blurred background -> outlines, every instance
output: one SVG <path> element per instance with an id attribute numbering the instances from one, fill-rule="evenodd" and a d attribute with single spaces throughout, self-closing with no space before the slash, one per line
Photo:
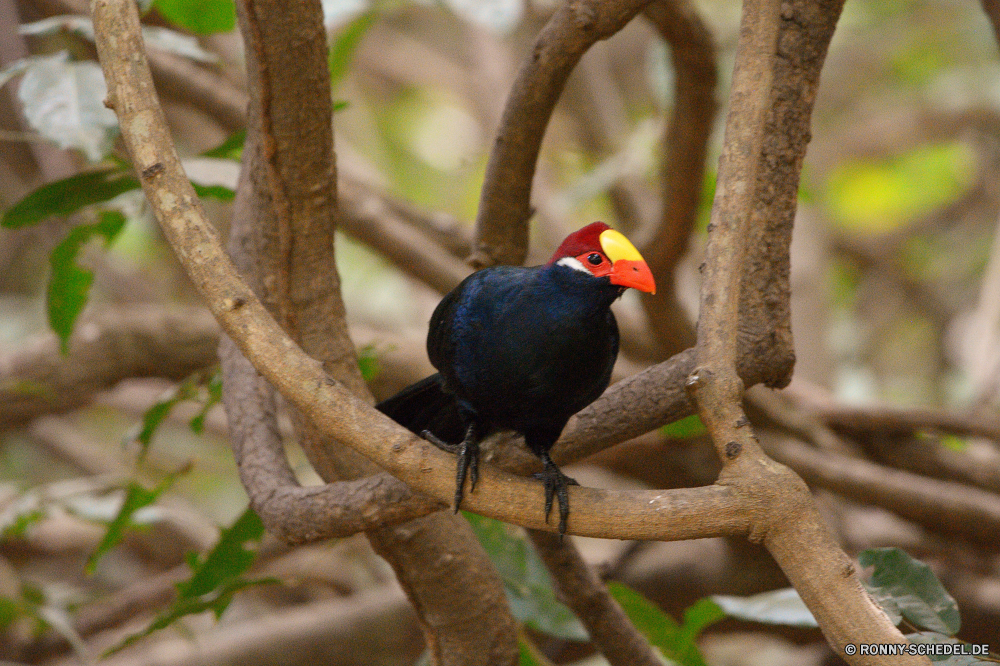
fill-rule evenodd
<path id="1" fill-rule="evenodd" d="M 1000 430 L 1000 63 L 993 28 L 978 3 L 949 0 L 853 0 L 847 3 L 824 68 L 802 180 L 792 251 L 793 326 L 797 363 L 788 395 L 800 411 L 920 409 L 956 420 L 973 417 L 981 429 L 936 428 L 932 418 L 908 427 L 843 426 L 837 431 L 871 461 L 963 481 L 1000 506 L 1000 443 L 987 432 Z M 114 200 L 127 221 L 107 244 L 98 233 L 79 242 L 74 262 L 94 276 L 68 349 L 99 349 L 68 375 L 46 314 L 55 254 L 71 229 L 98 219 L 90 208 L 0 232 L 0 385 L 8 402 L 0 417 L 0 620 L 6 628 L 0 658 L 27 663 L 72 663 L 82 654 L 95 654 L 143 626 L 170 602 L 174 584 L 186 576 L 185 551 L 205 552 L 246 507 L 211 384 L 215 330 L 135 190 Z M 330 40 L 344 49 L 334 80 L 337 164 L 341 181 L 374 193 L 460 247 L 470 236 L 489 149 L 511 84 L 536 35 L 558 3 L 553 0 L 326 1 Z M 565 234 L 595 219 L 605 220 L 641 243 L 658 219 L 661 138 L 674 91 L 668 50 L 648 22 L 640 18 L 587 53 L 571 77 L 546 135 L 535 179 L 530 263 L 542 263 Z M 264 538 L 253 574 L 283 581 L 239 594 L 218 624 L 204 612 L 110 658 L 120 663 L 187 662 L 193 633 L 219 660 L 239 649 L 251 620 L 262 634 L 294 630 L 260 623 L 282 609 L 289 626 L 328 637 L 328 663 L 412 664 L 422 653 L 419 631 L 386 567 L 359 537 L 293 549 Z M 73 175 L 120 149 L 92 117 L 79 122 L 82 138 L 56 139 L 39 130 L 44 72 L 14 68 L 25 59 L 66 50 L 69 64 L 93 58 L 93 44 L 66 17 L 54 26 L 39 21 L 86 11 L 66 0 L 0 0 L 0 59 L 9 76 L 0 92 L 0 206 L 8 210 L 40 185 Z M 422 349 L 427 321 L 441 295 L 351 235 L 338 234 L 337 256 L 351 328 L 375 390 L 381 397 L 430 371 Z M 819 488 L 820 503 L 849 554 L 874 546 L 898 546 L 929 563 L 957 600 L 966 622 L 959 637 L 1000 647 L 1000 561 L 988 535 L 973 542 Z M 636 587 L 675 617 L 705 594 L 750 594 L 787 585 L 766 554 L 750 544 L 719 539 L 677 544 L 636 544 L 579 540 L 585 553 L 602 571 Z M 717 468 L 711 448 L 695 431 L 668 431 L 607 452 L 569 472 L 587 486 L 658 487 L 711 483 Z M 698 0 L 695 4 L 718 48 L 719 99 L 698 226 L 677 272 L 678 298 L 694 321 L 702 256 L 741 6 L 731 0 Z M 810 664 L 832 659 L 817 630 L 728 620 L 710 630 L 700 644 L 709 664 Z M 181 86 L 160 89 L 181 155 L 193 158 L 227 141 L 239 124 L 218 109 L 241 98 L 206 103 Z M 239 37 L 231 30 L 198 35 L 193 60 L 169 44 L 167 61 L 216 76 L 219 96 L 243 86 Z M 85 574 L 84 564 L 105 537 L 132 483 L 158 488 L 168 478 L 172 484 L 129 520 L 136 525 Z M 623 354 L 619 376 L 658 359 L 643 353 L 644 315 L 633 293 L 615 307 L 634 354 Z M 190 163 L 195 182 L 232 189 L 237 169 L 228 154 Z M 568 641 L 539 632 L 535 640 L 555 663 L 602 663 Z M 169 3 L 155 3 L 144 23 L 193 35 Z M 16 409 L 13 396 L 45 397 L 56 374 L 61 384 L 50 408 Z M 208 201 L 209 215 L 224 232 L 231 211 L 225 195 Z M 304 483 L 317 481 L 292 443 L 288 451 Z M 258 663 L 299 663 L 288 646 Z M 143 355 L 151 366 L 128 373 L 115 363 Z M 316 628 L 317 617 L 348 617 L 353 625 Z M 113 337 L 137 322 L 150 326 L 149 336 Z M 189 344 L 184 365 L 161 349 Z M 789 426 L 772 413 L 763 415 L 763 429 Z M 199 432 L 189 424 L 207 406 Z M 76 71 L 76 90 L 91 85 Z"/>

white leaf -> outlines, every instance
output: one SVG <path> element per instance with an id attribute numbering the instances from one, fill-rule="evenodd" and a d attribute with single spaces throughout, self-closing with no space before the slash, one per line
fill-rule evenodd
<path id="1" fill-rule="evenodd" d="M 195 37 L 183 34 L 167 28 L 151 26 L 143 26 L 142 31 L 143 39 L 147 47 L 151 49 L 166 51 L 189 58 L 198 62 L 213 63 L 218 61 L 218 57 L 202 48 Z"/>
<path id="2" fill-rule="evenodd" d="M 351 18 L 360 13 L 368 8 L 368 4 L 367 0 L 321 0 L 324 17 L 324 23 L 328 26 L 338 26 L 344 24 Z"/>
<path id="3" fill-rule="evenodd" d="M 67 62 L 65 52 L 53 56 L 34 60 L 27 69 L 19 87 L 18 96 L 23 105 L 25 118 L 33 129 L 62 148 L 75 148 L 82 151 L 90 161 L 101 160 L 109 151 L 117 131 L 117 121 L 114 113 L 103 105 L 107 90 L 100 67 L 94 62 Z"/>
<path id="4" fill-rule="evenodd" d="M 167 28 L 152 26 L 141 27 L 144 42 L 148 48 L 177 54 L 200 62 L 213 63 L 218 61 L 218 57 L 202 48 L 195 37 L 183 34 Z M 19 26 L 19 33 L 26 35 L 50 35 L 65 31 L 75 33 L 91 41 L 95 39 L 92 21 L 87 17 L 75 15 L 59 15 Z"/>
<path id="5" fill-rule="evenodd" d="M 797 592 L 794 588 L 785 588 L 748 597 L 715 595 L 711 597 L 728 615 L 739 618 L 763 623 L 810 627 L 818 627 L 817 623 Z"/>
<path id="6" fill-rule="evenodd" d="M 21 59 L 14 62 L 7 67 L 0 71 L 0 88 L 10 80 L 26 71 L 34 58 L 28 57 L 30 58 Z"/>
<path id="7" fill-rule="evenodd" d="M 197 157 L 182 160 L 182 165 L 186 174 L 191 181 L 199 185 L 207 187 L 214 186 L 221 186 L 236 191 L 240 168 L 240 163 L 232 160 L 211 158 Z"/>

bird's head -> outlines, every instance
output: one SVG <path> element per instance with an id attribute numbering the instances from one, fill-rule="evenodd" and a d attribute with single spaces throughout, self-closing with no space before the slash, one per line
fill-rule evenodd
<path id="1" fill-rule="evenodd" d="M 602 222 L 594 222 L 569 235 L 561 244 L 550 259 L 549 264 L 557 264 L 587 272 L 596 277 L 609 277 L 612 284 L 625 288 L 634 288 L 644 292 L 655 293 L 655 282 L 651 271 L 639 252 L 631 242 L 623 235 Z"/>

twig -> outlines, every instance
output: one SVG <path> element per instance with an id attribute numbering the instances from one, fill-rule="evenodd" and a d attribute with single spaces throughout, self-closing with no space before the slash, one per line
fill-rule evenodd
<path id="1" fill-rule="evenodd" d="M 824 487 L 846 497 L 885 508 L 905 518 L 944 533 L 962 536 L 992 550 L 997 548 L 996 535 L 1000 528 L 1000 496 L 959 483 L 934 479 L 830 452 L 822 452 L 786 437 L 767 438 L 767 448 L 776 459 L 790 466 L 810 483 Z"/>
<path id="2" fill-rule="evenodd" d="M 358 664 L 358 654 L 363 654 L 374 663 L 386 663 L 399 655 L 409 653 L 412 660 L 415 645 L 419 645 L 419 628 L 411 608 L 398 588 L 377 588 L 352 596 L 303 605 L 297 608 L 220 627 L 194 641 L 187 637 L 173 638 L 146 647 L 141 644 L 101 661 L 107 666 L 133 666 L 137 663 L 155 663 L 161 666 L 185 666 L 195 663 L 208 666 L 239 663 L 249 666 L 280 663 L 289 666 L 304 666 L 316 664 L 318 659 L 332 666 Z"/>
<path id="3" fill-rule="evenodd" d="M 390 201 L 359 184 L 345 180 L 341 182 L 340 195 L 341 211 L 340 228 L 385 256 L 402 270 L 442 293 L 447 293 L 469 274 L 469 268 L 441 245 L 408 222 L 401 214 L 406 208 L 403 204 Z M 453 242 L 454 250 L 468 250 L 468 244 Z M 417 216 L 410 211 L 411 219 Z"/>
<path id="4" fill-rule="evenodd" d="M 800 384 L 790 386 L 785 392 L 800 404 L 800 408 L 808 410 L 834 428 L 855 432 L 909 433 L 930 430 L 962 436 L 984 437 L 1000 443 L 1000 419 L 979 413 L 959 413 L 955 411 L 933 408 L 908 408 L 882 404 L 854 406 L 836 402 L 831 398 L 821 396 L 814 390 L 806 391 Z"/>

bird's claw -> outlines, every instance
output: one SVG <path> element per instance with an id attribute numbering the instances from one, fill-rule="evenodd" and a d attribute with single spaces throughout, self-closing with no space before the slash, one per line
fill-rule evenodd
<path id="1" fill-rule="evenodd" d="M 454 512 L 457 513 L 461 504 L 466 476 L 470 478 L 470 493 L 473 492 L 478 481 L 478 470 L 479 448 L 474 425 L 469 425 L 462 443 L 452 444 L 444 441 L 428 430 L 424 430 L 420 436 L 442 450 L 457 455 L 456 486 L 454 498 Z"/>
<path id="2" fill-rule="evenodd" d="M 543 482 L 545 497 L 545 503 L 544 507 L 546 524 L 548 522 L 554 500 L 558 500 L 559 508 L 559 523 L 558 530 L 561 538 L 566 531 L 569 508 L 567 485 L 580 485 L 577 481 L 563 474 L 550 459 L 544 461 L 544 472 L 532 475 Z"/>

